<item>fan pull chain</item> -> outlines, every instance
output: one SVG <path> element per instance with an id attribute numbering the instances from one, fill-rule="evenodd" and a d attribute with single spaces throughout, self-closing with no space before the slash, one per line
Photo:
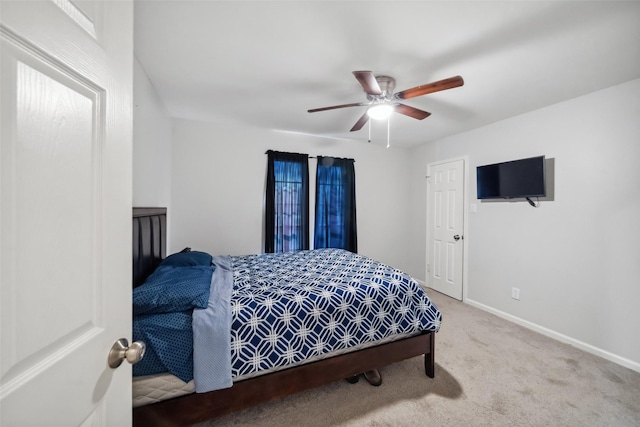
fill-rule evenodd
<path id="1" fill-rule="evenodd" d="M 369 134 L 368 138 L 368 142 L 371 143 L 371 120 L 368 120 L 368 130 Z"/>
<path id="2" fill-rule="evenodd" d="M 387 144 L 386 148 L 390 148 L 390 117 L 391 117 L 390 115 L 387 119 Z"/>

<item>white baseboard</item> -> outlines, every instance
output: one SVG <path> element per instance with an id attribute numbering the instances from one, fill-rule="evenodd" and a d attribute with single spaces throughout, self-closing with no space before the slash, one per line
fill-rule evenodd
<path id="1" fill-rule="evenodd" d="M 593 354 L 637 372 L 640 372 L 640 364 L 629 359 L 617 355 L 549 329 L 509 314 L 478 302 L 467 298 L 464 302 L 470 305 L 493 314 L 504 319 L 512 322 L 551 338 L 573 346 L 589 353 Z"/>

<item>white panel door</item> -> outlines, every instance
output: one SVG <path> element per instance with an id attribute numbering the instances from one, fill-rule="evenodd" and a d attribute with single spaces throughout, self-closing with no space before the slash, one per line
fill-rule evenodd
<path id="1" fill-rule="evenodd" d="M 456 160 L 451 162 L 429 165 L 428 172 L 429 176 L 427 202 L 427 231 L 428 235 L 427 258 L 427 282 L 431 288 L 462 301 L 463 274 L 464 232 L 463 228 L 464 198 L 464 160 Z"/>
<path id="2" fill-rule="evenodd" d="M 133 5 L 129 1 L 92 2 L 54 0 L 46 1 L 0 1 L 1 59 L 0 65 L 1 121 L 0 182 L 1 194 L 0 221 L 0 425 L 5 426 L 126 426 L 131 424 L 131 367 L 126 363 L 114 371 L 106 362 L 111 345 L 120 337 L 131 339 L 131 192 L 133 29 Z"/>

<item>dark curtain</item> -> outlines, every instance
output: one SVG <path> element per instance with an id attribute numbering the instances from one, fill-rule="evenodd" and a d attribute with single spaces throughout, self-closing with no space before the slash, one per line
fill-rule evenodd
<path id="1" fill-rule="evenodd" d="M 316 179 L 315 234 L 314 239 L 314 248 L 340 248 L 357 253 L 357 230 L 356 223 L 355 178 L 354 160 L 318 156 Z"/>
<path id="2" fill-rule="evenodd" d="M 265 204 L 265 253 L 282 252 L 288 252 L 309 249 L 309 192 L 308 181 L 309 177 L 308 164 L 308 155 L 304 154 L 277 152 L 271 150 L 267 151 L 268 159 Z"/>

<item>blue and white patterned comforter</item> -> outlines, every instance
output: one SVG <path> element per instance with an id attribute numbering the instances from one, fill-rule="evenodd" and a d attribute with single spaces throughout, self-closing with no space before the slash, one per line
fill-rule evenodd
<path id="1" fill-rule="evenodd" d="M 214 257 L 215 268 L 211 282 L 208 308 L 192 310 L 193 322 L 183 321 L 178 326 L 171 316 L 184 315 L 191 317 L 189 313 L 158 314 L 148 326 L 144 315 L 134 320 L 134 339 L 142 339 L 150 333 L 160 341 L 139 364 L 134 366 L 134 375 L 147 375 L 162 372 L 164 365 L 159 361 L 182 356 L 184 365 L 169 371 L 187 382 L 194 377 L 196 391 L 201 392 L 230 387 L 234 378 L 254 376 L 260 372 L 273 371 L 355 347 L 360 348 L 396 335 L 409 335 L 439 329 L 442 316 L 417 282 L 405 273 L 363 256 L 339 249 L 320 249 L 290 253 Z M 183 356 L 175 352 L 176 339 L 193 342 L 192 353 L 188 349 Z"/>
<path id="2" fill-rule="evenodd" d="M 381 340 L 397 334 L 413 334 L 422 331 L 436 331 L 440 328 L 441 314 L 416 281 L 401 271 L 377 262 L 369 258 L 339 249 L 320 249 L 290 253 L 231 257 L 234 282 L 231 301 L 232 320 L 231 333 L 231 354 L 232 376 L 235 377 L 293 364 L 322 355 Z"/>

